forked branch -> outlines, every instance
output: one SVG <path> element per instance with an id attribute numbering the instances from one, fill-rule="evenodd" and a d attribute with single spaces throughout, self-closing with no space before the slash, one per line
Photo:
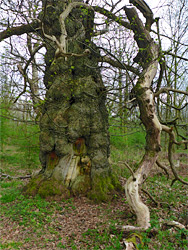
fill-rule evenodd
<path id="1" fill-rule="evenodd" d="M 68 57 L 72 56 L 79 57 L 87 56 L 91 53 L 89 49 L 86 49 L 83 53 L 79 54 L 73 53 L 68 53 L 67 50 L 67 33 L 65 23 L 66 18 L 68 17 L 73 8 L 75 8 L 79 6 L 82 7 L 86 7 L 90 9 L 94 9 L 92 7 L 84 3 L 80 2 L 71 2 L 66 8 L 60 15 L 59 20 L 61 31 L 60 39 L 59 40 L 53 35 L 51 36 L 45 33 L 44 30 L 44 26 L 42 22 L 42 30 L 44 37 L 45 37 L 55 43 L 57 47 L 55 54 L 55 56 L 56 58 L 61 57 L 65 57 L 65 59 Z"/>

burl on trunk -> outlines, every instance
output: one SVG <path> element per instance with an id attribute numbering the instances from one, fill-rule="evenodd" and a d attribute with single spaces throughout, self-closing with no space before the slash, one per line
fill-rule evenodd
<path id="1" fill-rule="evenodd" d="M 42 16 L 43 35 L 46 42 L 46 53 L 45 57 L 46 67 L 44 82 L 48 90 L 47 91 L 40 122 L 40 160 L 42 165 L 42 169 L 40 173 L 32 179 L 25 189 L 28 194 L 38 194 L 44 197 L 49 196 L 56 196 L 69 197 L 70 194 L 77 195 L 84 194 L 95 200 L 107 200 L 109 191 L 114 189 L 115 182 L 112 176 L 108 160 L 109 150 L 108 116 L 105 104 L 106 92 L 98 69 L 97 58 L 99 52 L 96 47 L 91 41 L 94 14 L 92 10 L 79 5 L 79 3 L 72 3 L 67 6 L 63 1 L 54 1 L 53 4 L 44 5 L 44 12 Z"/>

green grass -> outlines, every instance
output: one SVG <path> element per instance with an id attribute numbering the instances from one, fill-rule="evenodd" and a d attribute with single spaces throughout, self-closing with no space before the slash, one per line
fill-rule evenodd
<path id="1" fill-rule="evenodd" d="M 39 160 L 39 126 L 33 123 L 15 122 L 4 117 L 1 117 L 0 137 L 1 141 L 0 161 L 2 170 L 9 169 L 9 166 L 14 167 L 18 166 L 24 169 L 35 168 L 40 165 Z M 0 108 L 1 113 L 7 117 L 11 116 L 8 109 L 2 108 L 3 104 L 1 104 Z"/>
<path id="2" fill-rule="evenodd" d="M 140 128 L 127 129 L 125 132 L 120 132 L 122 131 L 118 128 L 116 128 L 110 127 L 110 131 L 111 137 L 110 136 L 111 141 L 111 145 L 115 146 L 117 149 L 121 150 L 124 148 L 130 147 L 137 148 L 142 148 L 145 144 L 145 131 Z"/>
<path id="3" fill-rule="evenodd" d="M 8 185 L 4 182 L 5 183 L 1 183 L 2 191 L 0 192 L 2 192 L 0 200 L 1 204 L 1 209 L 0 213 L 5 216 L 12 219 L 14 221 L 18 221 L 19 225 L 30 226 L 28 225 L 33 226 L 37 228 L 41 226 L 43 224 L 47 222 L 51 221 L 50 215 L 53 213 L 53 208 L 50 203 L 43 199 L 38 196 L 37 196 L 33 198 L 29 198 L 22 195 L 21 190 L 18 186 L 20 182 L 16 184 L 12 185 Z M 13 182 L 16 183 L 16 181 Z"/>
<path id="4" fill-rule="evenodd" d="M 68 247 L 61 237 L 61 233 L 57 227 L 56 215 L 65 215 L 68 217 L 78 212 L 73 198 L 56 202 L 50 202 L 41 198 L 40 196 L 32 197 L 27 197 L 22 195 L 22 188 L 25 182 L 21 180 L 13 180 L 2 180 L 0 183 L 0 201 L 1 205 L 0 214 L 4 224 L 7 220 L 13 231 L 15 226 L 20 226 L 20 234 L 24 235 L 29 232 L 24 239 L 12 240 L 0 244 L 0 249 L 24 249 L 24 245 L 31 242 L 35 243 L 41 249 L 49 249 L 48 246 L 51 242 L 56 242 L 56 249 L 78 249 L 76 236 L 72 235 L 68 240 Z M 156 201 L 160 203 L 159 208 L 144 194 L 144 198 L 147 204 L 150 208 L 151 216 L 151 228 L 141 235 L 144 246 L 138 246 L 139 249 L 175 249 L 187 250 L 187 231 L 178 229 L 173 231 L 161 229 L 161 220 L 175 220 L 183 223 L 187 214 L 187 194 L 186 187 L 179 182 L 175 182 L 171 188 L 171 180 L 167 180 L 165 176 L 161 173 L 153 174 L 146 180 L 144 188 L 147 189 Z M 14 176 L 26 175 L 39 168 L 40 165 L 38 157 L 39 153 L 39 144 L 38 133 L 39 129 L 37 125 L 30 125 L 22 123 L 16 124 L 11 121 L 3 120 L 3 130 L 0 136 L 3 137 L 3 148 L 0 153 L 1 169 L 4 173 Z M 125 236 L 117 231 L 115 224 L 135 224 L 135 217 L 131 218 L 131 212 L 126 210 L 128 206 L 125 197 L 115 195 L 112 203 L 119 199 L 125 203 L 125 211 L 117 210 L 115 218 L 112 215 L 113 208 L 108 204 L 105 211 L 100 211 L 108 218 L 104 225 L 99 225 L 95 228 L 88 228 L 86 232 L 83 232 L 79 243 L 83 249 L 103 249 L 108 250 L 123 249 L 122 240 Z M 118 161 L 126 161 L 135 171 L 143 155 L 145 142 L 145 133 L 142 129 L 132 128 L 123 131 L 116 127 L 110 127 L 110 133 L 125 136 L 111 136 L 111 158 L 113 171 L 119 176 L 127 179 L 130 175 L 130 171 L 122 164 Z M 150 233 L 153 228 L 158 230 L 156 234 Z M 183 162 L 186 163 L 186 157 L 182 158 Z M 180 148 L 178 152 L 186 152 Z M 188 179 L 184 177 L 183 178 L 188 181 Z M 45 239 L 41 240 L 42 236 Z M 85 216 L 87 218 L 87 212 Z"/>
<path id="5" fill-rule="evenodd" d="M 14 250 L 19 249 L 20 249 L 20 247 L 24 244 L 21 242 L 8 242 L 10 243 L 6 243 L 4 244 L 0 243 L 0 249 L 16 249 Z"/>
<path id="6" fill-rule="evenodd" d="M 122 238 L 122 234 L 117 235 L 113 235 L 113 237 L 110 237 L 109 232 L 108 230 L 100 231 L 97 229 L 88 229 L 83 235 L 83 239 L 88 245 L 88 250 L 90 246 L 93 249 L 99 249 L 102 247 L 106 247 L 104 248 L 108 250 L 115 249 L 122 249 L 122 246 L 120 242 Z"/>

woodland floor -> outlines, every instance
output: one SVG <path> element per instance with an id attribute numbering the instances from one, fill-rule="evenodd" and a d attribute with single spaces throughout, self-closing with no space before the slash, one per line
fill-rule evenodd
<path id="1" fill-rule="evenodd" d="M 126 249 L 123 241 L 125 235 L 115 230 L 115 224 L 135 224 L 135 218 L 130 211 L 123 192 L 115 195 L 111 201 L 107 203 L 94 204 L 86 198 L 82 197 L 58 201 L 50 201 L 44 200 L 39 197 L 32 198 L 23 196 L 20 189 L 28 180 L 7 180 L 1 180 L 1 214 L 0 249 L 43 249 L 47 250 L 58 249 L 104 249 L 108 250 L 117 249 Z M 148 190 L 154 199 L 159 202 L 157 206 L 146 194 L 142 193 L 142 198 L 150 208 L 151 214 L 151 222 L 152 228 L 156 228 L 157 232 L 153 234 L 149 229 L 148 232 L 140 234 L 142 245 L 137 245 L 138 249 L 176 249 L 183 250 L 188 249 L 188 231 L 171 228 L 160 228 L 164 220 L 173 220 L 178 221 L 186 225 L 186 219 L 188 208 L 187 200 L 188 194 L 187 186 L 177 182 L 171 187 L 171 181 L 168 180 L 161 169 L 155 167 L 144 188 Z M 21 168 L 17 165 L 6 165 L 5 161 L 1 160 L 3 173 L 7 168 L 10 174 L 16 176 L 25 175 L 29 172 Z M 182 156 L 177 154 L 177 158 L 185 157 L 177 170 L 180 175 L 187 180 L 188 158 L 188 154 L 184 152 Z M 126 181 L 126 176 L 120 176 L 120 180 L 123 185 Z M 163 163 L 165 163 L 165 157 L 163 157 Z M 119 173 L 124 171 L 119 169 Z"/>

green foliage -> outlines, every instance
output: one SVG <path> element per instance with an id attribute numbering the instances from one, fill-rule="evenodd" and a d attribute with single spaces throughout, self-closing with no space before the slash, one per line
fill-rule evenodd
<path id="1" fill-rule="evenodd" d="M 120 243 L 122 236 L 122 234 L 113 235 L 113 237 L 110 237 L 109 231 L 107 230 L 102 231 L 102 232 L 97 229 L 88 229 L 87 232 L 83 233 L 83 238 L 86 243 L 92 248 L 89 249 L 94 249 L 96 250 L 102 248 L 102 247 L 107 250 L 113 250 L 117 249 L 118 250 L 123 249 L 121 243 Z"/>
<path id="2" fill-rule="evenodd" d="M 1 104 L 1 115 L 4 114 L 1 118 L 0 139 L 1 137 L 1 149 L 0 156 L 2 167 L 6 169 L 6 173 L 10 172 L 9 171 L 9 166 L 15 166 L 21 165 L 22 168 L 38 167 L 39 165 L 39 130 L 38 125 L 31 122 L 27 123 L 28 122 L 19 122 L 19 120 L 9 119 L 9 116 L 11 119 L 11 115 L 8 110 L 8 107 Z"/>
<path id="3" fill-rule="evenodd" d="M 119 175 L 128 178 L 130 175 L 130 171 L 123 164 L 119 164 L 119 161 L 126 161 L 131 167 L 134 171 L 137 167 L 137 166 L 143 155 L 145 142 L 145 132 L 142 130 L 138 130 L 138 128 L 133 128 L 127 129 L 126 127 L 123 131 L 121 127 L 110 127 L 110 131 L 111 151 L 111 157 L 113 164 L 113 168 L 117 175 Z"/>
<path id="4" fill-rule="evenodd" d="M 127 129 L 124 131 L 119 127 L 110 127 L 111 143 L 111 145 L 115 146 L 116 148 L 120 150 L 124 149 L 128 147 L 130 148 L 130 147 L 135 149 L 136 148 L 143 148 L 145 144 L 145 131 L 137 128 L 133 128 Z"/>
<path id="5" fill-rule="evenodd" d="M 159 218 L 155 219 L 152 219 L 151 222 L 152 227 L 145 232 L 141 233 L 143 238 L 142 237 L 144 244 L 143 246 L 139 246 L 139 249 L 143 250 L 147 249 L 151 249 L 151 245 L 152 247 L 152 249 L 157 249 L 155 250 L 162 249 L 166 249 L 171 250 L 179 249 L 186 250 L 187 248 L 187 244 L 188 230 L 184 229 L 176 229 L 172 234 L 171 230 L 163 230 L 159 229 L 161 228 L 159 224 Z M 157 228 L 158 230 L 154 240 L 152 238 L 152 230 L 153 228 Z"/>
<path id="6" fill-rule="evenodd" d="M 21 242 L 17 242 L 11 241 L 13 242 L 5 243 L 6 244 L 0 243 L 0 249 L 12 249 L 17 250 L 15 249 L 20 249 L 20 247 L 24 244 Z"/>

